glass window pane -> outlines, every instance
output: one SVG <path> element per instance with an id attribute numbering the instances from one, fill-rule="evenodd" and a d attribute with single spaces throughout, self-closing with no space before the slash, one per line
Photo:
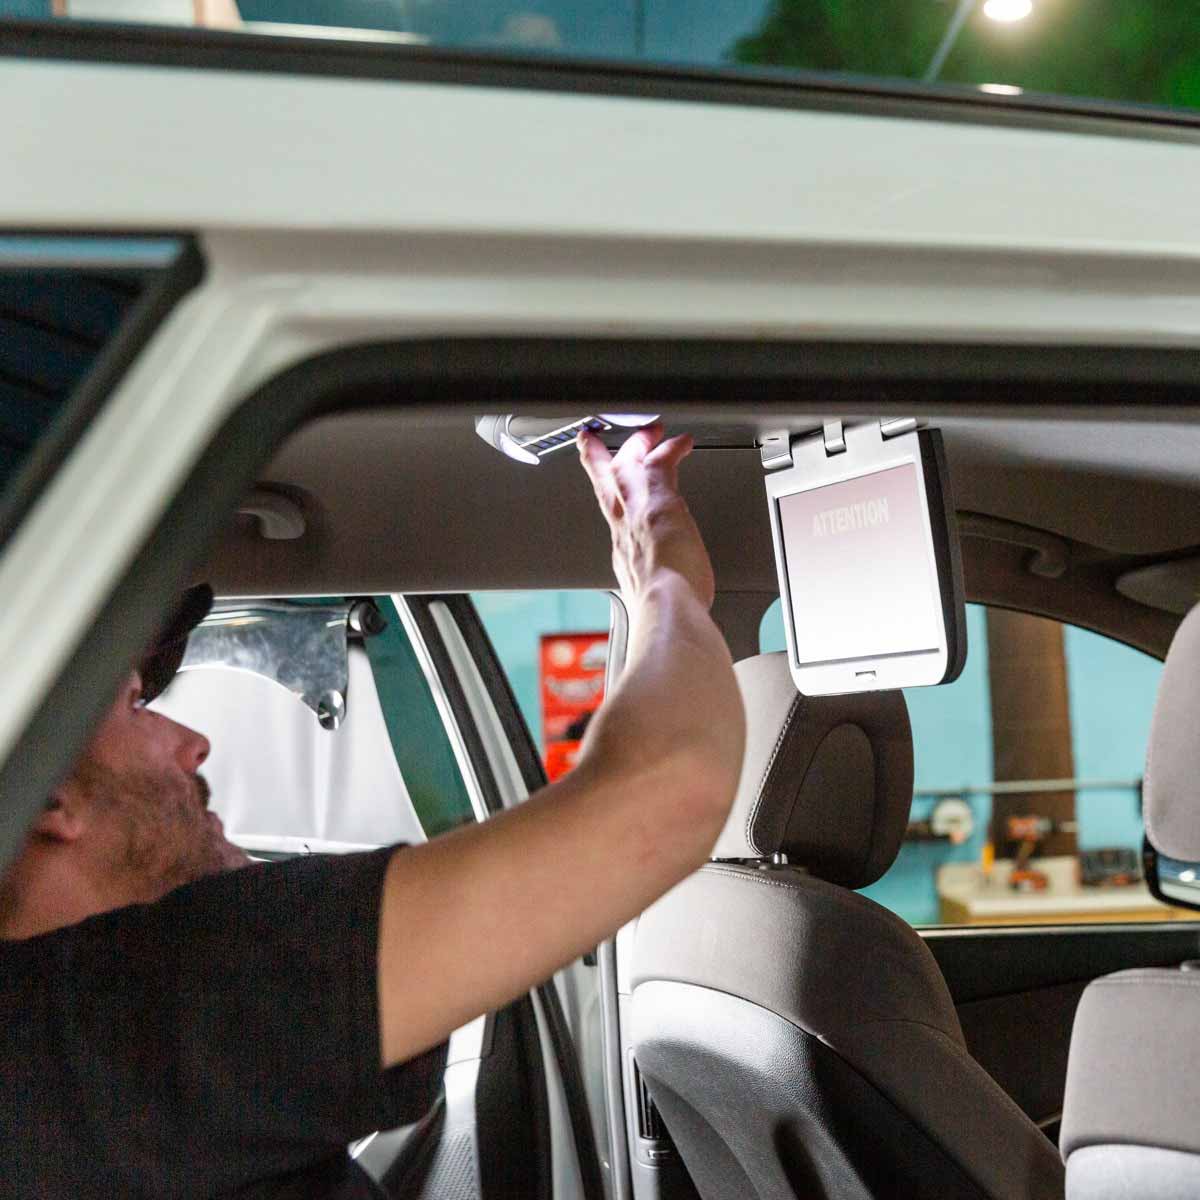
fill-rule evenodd
<path id="1" fill-rule="evenodd" d="M 1139 880 L 1142 825 L 1140 790 L 1148 734 L 1162 663 L 1105 636 L 1037 617 L 967 605 L 969 656 L 961 677 L 951 685 L 906 690 L 914 744 L 914 793 L 908 834 L 891 869 L 863 893 L 914 924 L 962 923 L 987 924 L 1187 919 L 1186 912 L 1157 906 Z M 764 616 L 759 635 L 762 651 L 784 650 L 783 617 L 777 600 Z"/>
<path id="2" fill-rule="evenodd" d="M 139 277 L 121 273 L 113 274 L 51 270 L 0 270 L 0 489 L 8 485 L 28 459 L 35 444 L 49 432 L 107 343 L 114 337 L 145 287 Z"/>
<path id="3" fill-rule="evenodd" d="M 10 536 L 173 304 L 199 279 L 199 259 L 183 240 L 165 237 L 121 237 L 0 234 L 0 542 Z"/>
<path id="4" fill-rule="evenodd" d="M 868 0 L 725 0 L 701 5 L 669 0 L 620 0 L 602 5 L 566 0 L 159 0 L 0 0 L 0 18 L 63 18 L 203 26 L 265 33 L 324 35 L 492 51 L 499 49 L 624 61 L 831 74 L 941 85 L 965 85 L 1003 96 L 1030 92 L 1192 109 L 1200 108 L 1200 28 L 1194 4 L 1169 0 L 1095 0 L 1071 4 L 1045 0 L 904 0 L 884 5 Z"/>
<path id="5" fill-rule="evenodd" d="M 430 689 L 390 596 L 374 598 L 388 627 L 369 638 L 349 642 L 345 717 L 336 730 L 321 727 L 314 712 L 297 695 L 266 675 L 219 665 L 181 671 L 153 707 L 207 735 L 213 748 L 203 770 L 212 790 L 211 805 L 221 817 L 229 838 L 253 854 L 339 852 L 426 839 L 475 818 L 470 799 Z"/>
<path id="6" fill-rule="evenodd" d="M 574 765 L 588 720 L 603 699 L 611 599 L 606 591 L 574 591 L 475 592 L 471 597 L 508 679 L 551 781 L 562 776 Z"/>

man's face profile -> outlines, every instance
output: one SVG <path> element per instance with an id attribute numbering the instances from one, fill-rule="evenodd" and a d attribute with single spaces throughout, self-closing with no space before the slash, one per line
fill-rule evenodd
<path id="1" fill-rule="evenodd" d="M 131 899 L 153 900 L 180 885 L 218 871 L 246 864 L 245 855 L 227 841 L 219 818 L 208 809 L 209 787 L 199 770 L 209 753 L 209 741 L 202 735 L 144 706 L 139 675 L 134 671 L 127 680 L 40 825 L 41 835 L 89 841 L 89 853 L 82 857 L 92 871 L 111 871 L 111 882 L 127 889 Z M 62 819 L 53 820 L 56 806 Z"/>

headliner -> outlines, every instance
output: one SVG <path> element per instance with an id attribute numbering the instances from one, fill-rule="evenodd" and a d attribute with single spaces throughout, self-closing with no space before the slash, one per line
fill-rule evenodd
<path id="1" fill-rule="evenodd" d="M 214 583 L 224 595 L 592 587 L 612 586 L 607 531 L 571 449 L 551 456 L 535 469 L 512 462 L 476 437 L 470 419 L 375 410 L 340 414 L 315 421 L 291 437 L 260 477 L 262 483 L 291 494 L 303 508 L 308 528 L 298 541 L 265 541 L 253 517 L 237 517 L 210 566 Z M 1089 557 L 1152 558 L 1200 545 L 1200 426 L 1177 423 L 953 418 L 931 421 L 943 430 L 956 508 L 1041 528 L 1105 553 Z M 762 472 L 753 442 L 758 429 L 780 428 L 781 420 L 748 421 L 744 413 L 735 420 L 667 424 L 695 432 L 699 448 L 683 466 L 680 482 L 710 548 L 720 590 L 775 592 L 776 582 Z M 812 416 L 789 421 L 794 430 L 814 427 Z"/>

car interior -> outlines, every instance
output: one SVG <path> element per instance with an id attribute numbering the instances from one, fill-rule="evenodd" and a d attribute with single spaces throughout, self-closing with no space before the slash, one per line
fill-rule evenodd
<path id="1" fill-rule="evenodd" d="M 1112 1196 L 1188 1193 L 1195 1148 L 1173 1115 L 1190 1086 L 1185 1043 L 1200 935 L 1187 910 L 1200 858 L 1190 813 L 1195 638 L 1181 638 L 1164 672 L 1153 727 L 1147 723 L 1159 668 L 1200 582 L 1200 520 L 1195 469 L 1200 439 L 1186 407 L 1138 407 L 1124 391 L 1035 384 L 965 383 L 909 377 L 896 383 L 794 378 L 795 399 L 777 373 L 743 389 L 661 361 L 641 382 L 558 363 L 550 380 L 492 382 L 478 365 L 497 349 L 475 347 L 468 396 L 446 406 L 395 404 L 400 375 L 387 352 L 342 351 L 324 372 L 325 414 L 252 397 L 213 457 L 238 446 L 240 479 L 201 492 L 194 509 L 209 548 L 186 572 L 211 582 L 219 598 L 160 707 L 211 736 L 214 803 L 234 838 L 257 858 L 336 852 L 421 840 L 512 805 L 546 783 L 552 748 L 525 693 L 534 664 L 510 653 L 532 597 L 587 594 L 586 616 L 549 620 L 592 626 L 588 653 L 605 689 L 618 686 L 629 619 L 612 579 L 607 533 L 571 444 L 570 428 L 599 407 L 660 408 L 667 429 L 696 439 L 680 483 L 712 555 L 718 587 L 713 612 L 734 658 L 748 718 L 747 758 L 733 812 L 707 866 L 531 996 L 454 1033 L 440 1104 L 413 1127 L 380 1131 L 349 1148 L 383 1194 L 400 1197 L 545 1195 L 597 1200 L 828 1196 Z M 940 432 L 969 633 L 963 680 L 941 686 L 802 697 L 788 668 L 765 479 L 779 448 L 854 437 L 884 417 Z M 141 285 L 119 276 L 7 277 L 8 321 L 32 336 L 7 391 L 11 413 L 67 397 Z M 1134 747 L 1133 779 L 1085 779 L 1072 758 L 1023 754 L 1045 720 L 1043 649 L 1109 646 L 1069 689 L 1104 709 L 1094 737 Z M 972 788 L 959 709 L 981 703 L 989 683 L 995 782 Z M 1148 736 L 1155 770 L 1145 770 L 1145 874 L 1127 840 L 1142 833 L 1142 743 Z M 13 426 L 13 464 L 44 434 L 48 418 Z M 1125 806 L 1118 832 L 1076 836 L 1107 806 Z M 869 609 L 894 601 L 894 575 L 863 582 Z M 627 435 L 620 422 L 591 418 L 613 448 Z M 738 356 L 705 346 L 711 374 Z M 514 453 L 501 429 L 538 451 Z"/>
<path id="2" fill-rule="evenodd" d="M 763 486 L 762 447 L 774 433 L 817 437 L 828 414 L 677 409 L 663 414 L 669 431 L 691 432 L 698 447 L 682 469 L 682 487 L 712 553 L 719 587 L 714 612 L 738 665 L 750 738 L 741 788 L 713 861 L 557 982 L 580 1078 L 560 1059 L 548 1107 L 578 1135 L 586 1124 L 603 1194 L 635 1200 L 746 1196 L 1060 1196 L 1065 1188 L 1059 1136 L 1074 1008 L 1090 982 L 1116 971 L 1170 970 L 1200 952 L 1196 927 L 1161 906 L 1152 921 L 917 928 L 859 892 L 889 869 L 912 823 L 915 744 L 902 693 L 799 697 L 781 652 L 760 653 L 763 615 L 779 595 Z M 349 409 L 302 426 L 263 467 L 202 568 L 227 606 L 254 608 L 255 598 L 374 597 L 418 646 L 439 713 L 457 728 L 459 764 L 475 762 L 457 821 L 487 812 L 481 789 L 512 803 L 538 783 L 538 754 L 475 609 L 491 592 L 612 587 L 606 531 L 572 449 L 547 455 L 535 466 L 515 462 L 475 435 L 473 413 L 415 418 L 401 411 Z M 1200 518 L 1194 504 L 1197 433 L 1187 421 L 1154 416 L 962 415 L 948 408 L 917 417 L 943 433 L 968 602 L 1064 621 L 1162 659 L 1194 593 Z M 394 773 L 367 663 L 377 639 L 350 637 L 346 720 L 365 762 L 387 760 L 397 818 L 380 819 L 383 805 L 347 803 L 363 768 L 293 755 L 299 777 L 270 792 L 305 815 L 263 809 L 260 779 L 214 760 L 214 774 L 231 780 L 230 811 L 251 852 L 329 851 L 424 836 L 419 811 Z M 554 1059 L 543 998 L 509 1017 L 514 1028 L 458 1035 L 445 1105 L 438 1122 L 379 1136 L 362 1160 L 391 1195 L 442 1196 L 463 1144 L 479 1163 L 537 1138 L 513 1139 L 511 1106 L 487 1109 L 488 1062 L 511 1075 L 524 1049 Z M 276 707 L 297 729 L 271 726 L 271 742 L 322 745 L 320 720 L 275 682 L 232 670 L 218 687 L 185 670 L 164 705 L 236 747 L 239 709 Z M 500 1196 L 510 1161 L 471 1174 L 478 1196 Z M 615 602 L 609 681 L 619 678 L 621 605 Z M 291 521 L 282 538 L 263 511 Z M 842 413 L 849 427 L 871 416 Z"/>
<path id="3" fill-rule="evenodd" d="M 373 1132 L 348 1148 L 379 1196 L 399 1200 L 1181 1199 L 1199 1194 L 1200 746 L 1200 407 L 1196 403 L 1193 183 L 1199 83 L 1182 6 L 958 0 L 880 14 L 868 5 L 735 5 L 276 4 L 247 0 L 0 0 L 0 57 L 14 82 L 0 243 L 0 584 L 7 580 L 10 711 L 0 712 L 0 857 L 12 851 L 182 585 L 207 580 L 218 598 L 158 708 L 210 736 L 212 801 L 233 841 L 266 861 L 420 842 L 511 808 L 571 769 L 596 706 L 621 683 L 632 616 L 616 590 L 608 532 L 571 442 L 584 426 L 615 448 L 651 413 L 696 442 L 679 478 L 715 566 L 714 619 L 729 645 L 747 716 L 747 750 L 732 810 L 707 864 L 610 937 L 511 1004 L 453 1032 L 439 1101 L 413 1125 Z M 795 623 L 775 496 L 777 472 L 890 430 L 940 437 L 938 488 L 945 682 L 818 693 L 798 688 Z M 896 570 L 863 558 L 853 591 L 833 601 L 867 625 L 903 625 Z M 613 872 L 635 869 L 612 845 Z"/>

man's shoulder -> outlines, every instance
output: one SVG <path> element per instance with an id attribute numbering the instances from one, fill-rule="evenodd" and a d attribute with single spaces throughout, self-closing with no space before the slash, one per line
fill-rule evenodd
<path id="1" fill-rule="evenodd" d="M 188 943 L 194 952 L 215 939 L 226 952 L 233 951 L 240 937 L 260 939 L 277 923 L 286 923 L 294 932 L 298 922 L 319 926 L 338 905 L 359 906 L 377 901 L 388 859 L 397 846 L 342 855 L 315 854 L 295 856 L 281 861 L 256 861 L 242 868 L 211 874 L 173 889 L 155 901 L 121 906 L 27 939 L 0 940 L 0 960 L 19 977 L 23 966 L 26 972 L 40 963 L 53 963 L 65 971 L 85 948 L 106 950 L 130 967 L 141 953 Z"/>

